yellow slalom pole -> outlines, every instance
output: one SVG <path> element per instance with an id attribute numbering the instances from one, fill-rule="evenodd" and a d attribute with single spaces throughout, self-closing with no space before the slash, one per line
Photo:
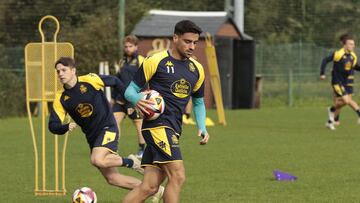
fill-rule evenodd
<path id="1" fill-rule="evenodd" d="M 55 191 L 59 192 L 59 170 L 58 149 L 58 136 L 56 135 L 54 135 L 55 143 Z M 56 22 L 57 28 L 53 38 L 54 44 L 54 59 L 57 60 L 57 35 L 59 31 L 59 23 L 57 19 L 55 18 L 56 19 L 52 19 Z M 56 75 L 56 71 L 55 69 L 53 70 L 54 76 L 54 90 L 53 90 L 56 96 L 57 88 L 57 82 Z M 54 62 L 55 64 L 55 61 Z"/>
<path id="2" fill-rule="evenodd" d="M 39 180 L 38 165 L 38 152 L 36 140 L 33 123 L 32 120 L 30 106 L 30 102 L 29 93 L 30 95 L 29 86 L 29 79 L 26 79 L 26 103 L 27 111 L 29 122 L 32 140 L 34 152 L 35 172 L 35 178 L 34 176 L 35 182 L 35 187 L 34 191 L 35 195 L 39 189 L 38 178 Z M 27 50 L 28 44 L 25 48 L 25 60 L 26 64 L 28 60 L 27 58 L 28 54 L 27 53 L 28 48 Z M 26 78 L 28 78 L 29 77 L 27 69 L 25 72 L 26 74 Z"/>
<path id="3" fill-rule="evenodd" d="M 41 115 L 42 119 L 41 124 L 42 122 L 41 136 L 42 144 L 41 142 L 42 150 L 42 190 L 45 191 L 46 189 L 46 147 L 45 126 L 45 104 L 46 106 L 45 97 L 45 62 L 44 55 L 45 49 L 44 45 L 45 37 L 42 31 L 41 25 L 44 19 L 44 18 L 40 21 L 39 25 L 39 29 L 41 36 L 42 40 L 41 57 L 41 106 Z"/>
<path id="4" fill-rule="evenodd" d="M 58 159 L 58 137 L 59 136 L 55 135 L 55 145 L 54 143 L 55 147 L 54 145 L 55 150 L 54 148 L 55 162 L 55 190 L 58 191 L 59 187 L 58 181 L 59 181 L 58 175 L 59 177 L 59 171 L 58 166 L 59 168 Z"/>
<path id="5" fill-rule="evenodd" d="M 68 133 L 66 133 L 64 140 L 63 146 L 62 157 L 62 189 L 64 194 L 66 193 L 65 182 L 65 168 L 66 170 L 65 163 L 65 157 L 67 144 L 68 138 Z"/>
<path id="6" fill-rule="evenodd" d="M 42 102 L 41 100 L 42 106 L 41 108 L 42 110 L 41 114 L 42 118 L 42 178 L 43 188 L 42 188 L 45 192 L 46 188 L 46 139 L 45 134 L 46 136 L 45 127 L 45 118 L 46 114 L 45 109 L 45 105 L 47 105 L 47 103 L 45 101 L 45 94 L 44 96 L 45 90 L 45 77 L 44 62 L 42 62 L 42 74 L 41 72 L 42 77 L 42 81 L 41 85 L 42 91 Z M 42 59 L 44 55 L 44 49 L 42 49 Z"/>
<path id="7" fill-rule="evenodd" d="M 42 173 L 43 189 L 45 192 L 46 188 L 46 133 L 45 129 L 46 121 L 45 123 L 47 112 L 47 104 L 45 92 L 45 37 L 43 32 L 42 27 L 43 22 L 47 19 L 51 19 L 55 22 L 57 27 L 54 36 L 54 44 L 56 44 L 56 39 L 60 28 L 58 20 L 53 16 L 49 15 L 42 17 L 38 25 L 38 28 L 41 36 L 42 44 L 41 54 L 42 64 L 42 68 L 41 66 L 42 72 L 42 95 L 41 93 L 42 101 Z M 56 136 L 55 141 L 55 190 L 58 186 L 58 168 L 56 168 L 58 165 L 57 151 L 58 149 L 58 141 Z"/>
<path id="8" fill-rule="evenodd" d="M 30 127 L 30 131 L 31 131 L 33 145 L 34 149 L 35 163 L 35 195 L 39 189 L 38 178 L 39 180 L 38 165 L 38 151 L 36 141 L 34 129 L 31 116 L 30 105 L 28 100 L 27 103 L 27 110 Z"/>
<path id="9" fill-rule="evenodd" d="M 211 86 L 212 88 L 215 100 L 218 117 L 218 120 L 220 124 L 226 125 L 226 122 L 224 109 L 222 97 L 221 85 L 220 78 L 217 61 L 216 56 L 215 47 L 213 46 L 212 39 L 210 33 L 206 33 L 206 39 L 205 37 L 206 46 L 205 50 L 209 68 Z"/>
<path id="10" fill-rule="evenodd" d="M 65 181 L 65 168 L 66 170 L 65 162 L 67 145 L 69 132 L 68 131 L 65 135 L 64 142 L 63 141 L 62 157 L 62 192 L 64 196 L 66 194 Z M 67 122 L 68 124 L 71 120 L 71 119 L 69 116 Z"/>
<path id="11" fill-rule="evenodd" d="M 69 132 L 68 131 L 65 135 L 64 142 L 63 141 L 62 158 L 62 192 L 64 196 L 66 194 L 65 181 L 65 174 L 66 176 L 65 171 L 66 167 L 65 162 L 67 145 Z M 74 51 L 73 46 L 71 46 L 72 49 L 71 50 L 72 56 L 70 57 L 74 58 L 74 53 L 73 55 Z M 69 123 L 71 119 L 69 116 L 68 119 L 68 123 Z"/>

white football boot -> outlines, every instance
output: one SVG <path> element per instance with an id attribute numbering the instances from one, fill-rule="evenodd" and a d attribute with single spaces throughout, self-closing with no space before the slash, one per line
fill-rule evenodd
<path id="1" fill-rule="evenodd" d="M 136 156 L 136 155 L 131 154 L 127 157 L 132 160 L 133 160 L 134 163 L 133 164 L 132 169 L 136 171 L 141 174 L 144 174 L 144 170 L 141 166 L 141 162 Z"/>
<path id="2" fill-rule="evenodd" d="M 326 122 L 325 126 L 329 129 L 331 130 L 335 130 L 336 129 L 334 123 L 332 122 Z"/>
<path id="3" fill-rule="evenodd" d="M 161 199 L 162 199 L 165 188 L 162 186 L 160 186 L 158 192 L 152 196 L 151 195 L 150 202 L 155 203 L 160 203 Z"/>
<path id="4" fill-rule="evenodd" d="M 334 112 L 331 111 L 331 107 L 328 107 L 327 109 L 328 111 L 328 115 L 329 119 L 333 124 L 335 121 L 335 116 Z"/>

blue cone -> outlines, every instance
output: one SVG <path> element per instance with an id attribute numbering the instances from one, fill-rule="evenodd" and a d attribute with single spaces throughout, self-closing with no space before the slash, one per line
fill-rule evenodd
<path id="1" fill-rule="evenodd" d="M 298 178 L 297 177 L 291 174 L 283 172 L 276 170 L 274 170 L 273 173 L 276 180 L 281 181 L 294 181 Z"/>

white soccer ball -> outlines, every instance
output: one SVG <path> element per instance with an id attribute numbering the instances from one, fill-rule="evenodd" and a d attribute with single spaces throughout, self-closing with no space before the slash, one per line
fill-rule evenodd
<path id="1" fill-rule="evenodd" d="M 72 202 L 75 203 L 97 203 L 97 198 L 96 194 L 91 188 L 87 187 L 83 187 L 79 189 L 78 189 L 73 193 Z"/>
<path id="2" fill-rule="evenodd" d="M 151 100 L 154 101 L 155 104 L 151 105 L 151 109 L 146 109 L 149 113 L 150 114 L 146 114 L 145 112 L 143 112 L 144 116 L 144 119 L 149 120 L 154 120 L 158 118 L 164 111 L 165 107 L 165 103 L 163 98 L 158 92 L 154 90 L 149 90 L 151 91 L 147 91 L 147 93 L 144 93 L 144 95 L 143 99 L 147 100 Z"/>

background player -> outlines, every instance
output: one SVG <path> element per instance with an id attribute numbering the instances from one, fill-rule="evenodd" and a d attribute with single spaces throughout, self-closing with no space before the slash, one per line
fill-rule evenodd
<path id="1" fill-rule="evenodd" d="M 141 181 L 133 177 L 123 175 L 119 173 L 117 167 L 121 166 L 131 168 L 141 172 L 139 160 L 135 156 L 128 158 L 120 157 L 117 153 L 117 148 L 119 135 L 113 113 L 107 100 L 102 90 L 103 86 L 111 86 L 123 93 L 124 87 L 120 80 L 113 76 L 101 76 L 94 74 L 90 74 L 83 76 L 77 77 L 76 73 L 75 62 L 72 58 L 63 57 L 56 62 L 55 66 L 60 82 L 64 85 L 63 91 L 57 94 L 53 104 L 53 110 L 50 116 L 49 123 L 49 130 L 55 134 L 63 134 L 74 129 L 77 123 L 85 134 L 90 148 L 90 156 L 91 164 L 98 168 L 109 184 L 123 188 L 131 189 L 140 184 Z M 76 123 L 63 124 L 66 114 L 69 114 Z"/>
<path id="2" fill-rule="evenodd" d="M 137 37 L 133 35 L 125 36 L 124 43 L 124 55 L 119 72 L 117 73 L 117 77 L 121 80 L 126 87 L 130 83 L 143 61 L 145 58 L 137 53 L 138 47 L 137 48 L 138 41 Z M 132 104 L 128 102 L 123 102 L 116 99 L 113 105 L 113 110 L 116 121 L 120 127 L 122 121 L 126 115 L 132 120 L 136 128 L 138 138 L 139 148 L 138 152 L 136 154 L 137 158 L 142 158 L 145 146 L 145 141 L 142 135 L 141 131 L 142 119 L 139 110 L 135 108 Z M 115 98 L 121 98 L 121 95 L 116 95 Z"/>
<path id="3" fill-rule="evenodd" d="M 195 116 L 199 130 L 198 134 L 203 136 L 200 144 L 207 144 L 209 137 L 205 125 L 206 112 L 203 99 L 204 93 L 204 71 L 200 63 L 191 58 L 199 39 L 201 29 L 191 21 L 185 20 L 177 23 L 175 27 L 173 38 L 173 45 L 171 49 L 153 55 L 145 59 L 141 67 L 126 90 L 125 97 L 144 112 L 147 113 L 146 108 L 148 108 L 149 101 L 142 99 L 142 94 L 138 92 L 148 82 L 150 88 L 159 92 L 163 97 L 165 101 L 165 111 L 158 119 L 151 121 L 144 120 L 142 128 L 145 141 L 147 145 L 142 160 L 142 164 L 145 168 L 143 183 L 138 187 L 133 190 L 125 197 L 124 202 L 141 202 L 154 193 L 167 176 L 168 180 L 164 194 L 164 202 L 169 202 L 174 203 L 179 202 L 179 198 L 182 186 L 185 180 L 185 171 L 179 146 L 179 139 L 182 129 L 182 116 L 191 95 L 192 99 Z"/>
<path id="4" fill-rule="evenodd" d="M 333 67 L 331 75 L 332 77 L 331 84 L 334 91 L 335 103 L 334 105 L 328 108 L 329 118 L 326 124 L 327 127 L 332 130 L 335 130 L 335 125 L 334 127 L 335 119 L 339 117 L 340 110 L 343 106 L 348 105 L 357 113 L 358 117 L 358 122 L 360 125 L 360 112 L 358 104 L 352 99 L 354 79 L 354 70 L 360 70 L 360 68 L 357 64 L 357 57 L 354 52 L 355 46 L 355 41 L 350 35 L 346 34 L 346 35 L 341 36 L 340 41 L 341 40 L 343 44 L 343 48 L 339 49 L 323 59 L 321 66 L 320 79 L 324 80 L 326 78 L 325 74 L 326 64 L 333 61 Z"/>

